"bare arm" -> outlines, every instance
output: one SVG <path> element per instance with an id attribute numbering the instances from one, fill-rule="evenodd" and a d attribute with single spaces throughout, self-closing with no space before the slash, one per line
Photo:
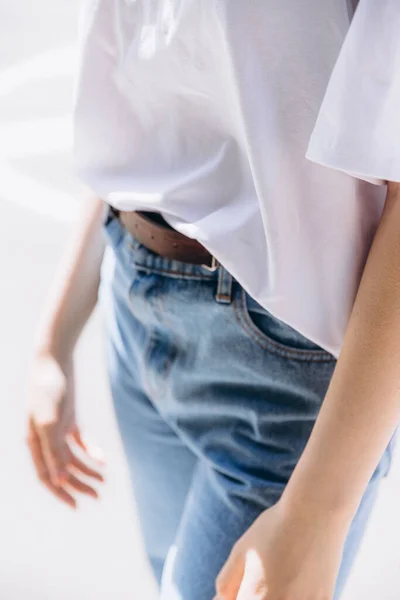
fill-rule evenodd
<path id="1" fill-rule="evenodd" d="M 56 355 L 62 362 L 70 357 L 77 340 L 93 309 L 96 305 L 100 278 L 100 268 L 104 251 L 104 240 L 102 230 L 102 223 L 104 216 L 104 201 L 92 196 L 86 198 L 79 221 L 61 262 L 51 289 L 47 304 L 44 310 L 37 335 L 36 345 L 39 351 L 43 349 Z"/>
<path id="2" fill-rule="evenodd" d="M 391 184 L 382 218 L 369 255 L 340 356 L 318 419 L 306 448 L 279 502 L 262 514 L 236 544 L 217 580 L 217 600 L 245 600 L 256 597 L 264 600 L 304 600 L 333 600 L 336 581 L 349 528 L 370 479 L 397 425 L 400 413 L 400 184 Z"/>
<path id="3" fill-rule="evenodd" d="M 342 351 L 321 411 L 306 449 L 287 488 L 286 497 L 298 505 L 307 505 L 323 511 L 340 511 L 345 517 L 352 518 L 358 506 L 368 482 L 392 435 L 400 417 L 400 184 L 391 184 L 383 214 L 368 259 L 349 324 Z"/>
<path id="4" fill-rule="evenodd" d="M 97 301 L 101 265 L 104 249 L 102 226 L 104 203 L 97 198 L 89 197 L 85 202 L 81 216 L 57 272 L 37 333 L 36 346 L 33 358 L 29 391 L 28 444 L 38 478 L 57 498 L 73 508 L 77 507 L 75 495 L 81 493 L 97 498 L 98 493 L 91 483 L 82 481 L 80 475 L 102 481 L 98 452 L 88 447 L 82 436 L 76 420 L 73 357 L 74 347 Z"/>

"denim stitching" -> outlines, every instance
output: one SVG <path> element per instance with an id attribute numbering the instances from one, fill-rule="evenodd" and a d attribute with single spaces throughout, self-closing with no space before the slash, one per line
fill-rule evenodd
<path id="1" fill-rule="evenodd" d="M 129 232 L 126 232 L 126 247 L 130 255 L 130 259 L 135 265 L 137 269 L 157 274 L 169 275 L 188 280 L 211 281 L 215 280 L 215 273 L 205 274 L 197 274 L 185 272 L 179 269 L 159 267 L 155 266 L 156 262 L 161 262 L 169 260 L 153 253 L 142 244 L 137 241 Z M 149 253 L 144 263 L 138 262 L 135 256 L 141 248 L 145 251 Z M 202 265 L 195 265 L 191 263 L 187 263 L 188 269 L 194 267 L 200 268 Z M 179 263 L 180 261 L 175 261 Z"/>
<path id="2" fill-rule="evenodd" d="M 290 348 L 273 340 L 263 333 L 261 334 L 252 322 L 246 311 L 244 301 L 244 290 L 239 290 L 240 298 L 239 303 L 236 295 L 233 301 L 235 313 L 241 326 L 249 336 L 254 341 L 264 349 L 268 349 L 277 354 L 286 358 L 291 358 L 295 360 L 306 361 L 327 362 L 331 362 L 336 359 L 327 352 L 323 350 L 317 350 L 313 351 Z"/>
<path id="3" fill-rule="evenodd" d="M 156 373 L 157 377 L 157 380 L 153 382 L 153 386 L 151 382 L 153 369 L 147 369 L 147 367 L 150 363 L 151 357 L 151 353 L 157 343 L 157 335 L 154 335 L 154 331 L 150 331 L 148 344 L 143 355 L 143 361 L 146 366 L 146 382 L 152 398 L 153 403 L 158 404 L 157 400 L 164 392 L 166 385 L 166 379 L 165 374 L 168 372 L 170 359 L 167 357 L 164 364 L 166 365 L 165 372 Z M 163 278 L 157 280 L 157 292 L 154 304 L 155 304 L 154 309 L 159 310 L 161 315 L 165 316 L 165 313 L 163 299 L 163 293 L 165 285 L 165 279 Z"/>
<path id="4" fill-rule="evenodd" d="M 149 267 L 138 263 L 134 263 L 137 269 L 156 274 L 163 274 L 167 275 L 176 276 L 182 279 L 191 280 L 197 280 L 212 281 L 213 279 L 212 277 L 204 275 L 199 275 L 183 273 L 172 269 L 171 270 L 154 267 Z"/>

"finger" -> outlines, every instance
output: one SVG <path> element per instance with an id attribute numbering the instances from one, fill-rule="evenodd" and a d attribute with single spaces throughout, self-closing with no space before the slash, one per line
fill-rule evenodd
<path id="1" fill-rule="evenodd" d="M 72 441 L 91 459 L 98 463 L 102 466 L 105 464 L 104 457 L 101 449 L 93 445 L 83 438 L 79 430 L 77 428 L 72 431 L 71 436 Z"/>
<path id="2" fill-rule="evenodd" d="M 247 551 L 244 563 L 244 571 L 237 596 L 237 600 L 248 600 L 251 598 L 255 600 L 266 600 L 268 591 L 264 569 L 262 561 L 259 555 L 256 551 L 251 549 L 252 550 Z"/>
<path id="3" fill-rule="evenodd" d="M 70 457 L 69 464 L 73 467 L 78 471 L 87 476 L 95 479 L 102 482 L 104 481 L 104 476 L 96 469 L 88 466 L 71 452 Z"/>
<path id="4" fill-rule="evenodd" d="M 61 487 L 57 487 L 52 484 L 49 477 L 46 481 L 43 481 L 43 483 L 48 490 L 56 497 L 64 503 L 74 509 L 76 509 L 77 505 L 76 500 L 65 490 Z"/>
<path id="5" fill-rule="evenodd" d="M 86 495 L 88 495 L 98 500 L 98 493 L 95 489 L 90 486 L 86 484 L 76 477 L 73 474 L 69 473 L 65 481 L 65 485 L 67 485 L 77 491 Z"/>
<path id="6" fill-rule="evenodd" d="M 50 475 L 47 463 L 46 457 L 43 450 L 42 440 L 39 435 L 35 428 L 34 424 L 31 424 L 29 436 L 28 443 L 38 478 L 44 483 L 45 481 L 50 480 Z"/>
<path id="7" fill-rule="evenodd" d="M 42 452 L 39 438 L 32 424 L 30 422 L 29 427 L 29 431 L 27 439 L 27 443 L 30 451 L 30 453 L 35 469 L 37 475 L 40 480 L 46 476 L 48 476 L 48 472 Z"/>
<path id="8" fill-rule="evenodd" d="M 76 502 L 74 498 L 64 490 L 55 486 L 51 482 L 50 477 L 42 451 L 39 437 L 34 429 L 33 425 L 30 425 L 29 430 L 28 443 L 31 455 L 38 478 L 45 487 L 56 497 L 72 508 L 76 508 Z"/>
<path id="9" fill-rule="evenodd" d="M 49 426 L 45 427 L 39 427 L 38 432 L 42 451 L 46 466 L 49 473 L 51 483 L 57 488 L 63 485 L 64 481 L 68 476 L 68 466 L 70 454 L 69 448 L 65 441 L 64 442 L 60 442 L 53 426 Z"/>
<path id="10" fill-rule="evenodd" d="M 240 587 L 244 572 L 244 559 L 241 553 L 234 549 L 220 573 L 216 582 L 217 596 L 217 600 L 236 600 Z"/>
<path id="11" fill-rule="evenodd" d="M 49 472 L 51 483 L 57 487 L 62 487 L 68 479 L 69 475 L 69 468 L 72 467 L 86 476 L 91 477 L 99 481 L 104 481 L 103 475 L 95 468 L 91 468 L 76 456 L 74 455 L 69 446 L 65 438 L 60 442 L 58 439 L 59 434 L 52 425 L 47 427 L 41 427 L 38 432 L 40 438 L 42 450 L 47 468 Z"/>

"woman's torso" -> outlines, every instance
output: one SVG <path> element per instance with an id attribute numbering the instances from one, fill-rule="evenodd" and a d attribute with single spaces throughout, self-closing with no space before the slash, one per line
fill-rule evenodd
<path id="1" fill-rule="evenodd" d="M 77 166 L 83 179 L 114 207 L 127 210 L 159 211 L 174 228 L 201 241 L 266 309 L 333 353 L 338 354 L 365 259 L 382 207 L 382 190 L 306 161 L 305 153 L 329 78 L 350 23 L 353 10 L 348 0 L 137 0 L 86 2 L 82 31 L 81 71 L 77 90 L 75 120 Z"/>

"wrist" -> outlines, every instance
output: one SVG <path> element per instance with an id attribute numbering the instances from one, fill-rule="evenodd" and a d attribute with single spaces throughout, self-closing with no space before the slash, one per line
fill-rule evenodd
<path id="1" fill-rule="evenodd" d="M 281 507 L 285 513 L 298 515 L 305 519 L 310 518 L 313 520 L 318 519 L 344 526 L 350 526 L 358 507 L 358 503 L 354 502 L 348 497 L 344 498 L 340 498 L 334 491 L 324 490 L 317 484 L 302 486 L 296 482 L 289 482 L 280 500 Z"/>
<path id="2" fill-rule="evenodd" d="M 34 347 L 34 356 L 39 359 L 47 358 L 52 358 L 63 368 L 67 368 L 72 364 L 73 358 L 73 353 L 74 349 L 72 345 L 70 346 L 65 343 L 61 343 L 57 335 L 53 334 L 49 335 L 37 337 Z"/>

